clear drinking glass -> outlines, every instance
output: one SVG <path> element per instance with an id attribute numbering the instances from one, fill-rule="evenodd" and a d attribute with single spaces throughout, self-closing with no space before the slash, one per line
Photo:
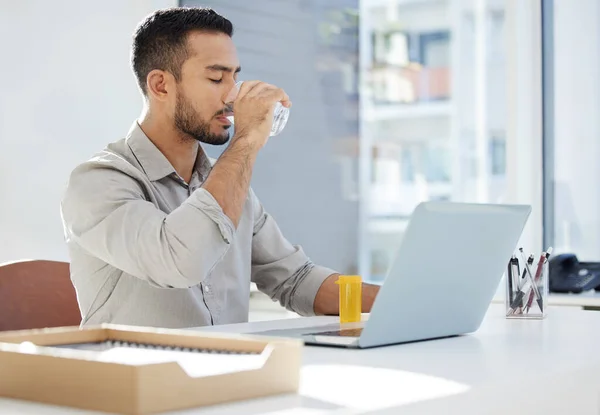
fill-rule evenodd
<path id="1" fill-rule="evenodd" d="M 289 108 L 284 107 L 280 102 L 277 102 L 274 111 L 273 123 L 271 128 L 271 132 L 270 136 L 275 136 L 279 134 L 284 128 L 286 124 L 289 117 Z M 238 81 L 235 86 L 238 92 L 239 92 L 241 86 L 244 81 Z M 226 118 L 235 126 L 234 117 L 235 119 L 235 114 Z"/>

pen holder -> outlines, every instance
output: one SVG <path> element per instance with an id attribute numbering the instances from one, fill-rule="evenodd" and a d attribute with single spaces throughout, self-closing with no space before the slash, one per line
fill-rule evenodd
<path id="1" fill-rule="evenodd" d="M 544 319 L 547 313 L 547 308 L 549 267 L 547 258 L 542 257 L 534 261 L 531 255 L 527 261 L 518 261 L 515 256 L 509 261 L 506 277 L 506 297 L 505 301 L 507 318 L 526 319 Z"/>

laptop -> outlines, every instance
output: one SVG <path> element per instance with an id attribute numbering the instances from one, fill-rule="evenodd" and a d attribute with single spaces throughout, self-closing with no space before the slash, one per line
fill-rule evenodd
<path id="1" fill-rule="evenodd" d="M 531 211 L 531 207 L 527 205 L 479 204 L 446 202 L 423 202 L 417 206 L 412 215 L 395 257 L 369 314 L 362 322 L 265 331 L 256 334 L 301 338 L 306 344 L 358 348 L 366 348 L 456 336 L 475 332 L 480 326 L 498 287 L 507 264 L 517 245 Z"/>

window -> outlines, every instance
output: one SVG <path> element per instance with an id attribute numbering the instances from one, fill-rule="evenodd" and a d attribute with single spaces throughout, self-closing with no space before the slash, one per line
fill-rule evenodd
<path id="1" fill-rule="evenodd" d="M 413 210 L 419 202 L 427 200 L 494 202 L 502 201 L 505 188 L 506 157 L 505 104 L 504 1 L 493 0 L 481 1 L 422 0 L 403 1 L 384 0 L 364 0 L 361 5 L 361 27 L 365 41 L 361 46 L 361 118 L 363 125 L 361 139 L 374 149 L 395 149 L 387 152 L 366 150 L 370 155 L 369 177 L 363 178 L 361 191 L 368 202 L 362 205 L 361 218 L 365 226 L 361 274 L 374 281 L 381 280 Z"/>
<path id="2" fill-rule="evenodd" d="M 583 261 L 600 261 L 600 156 L 600 81 L 598 75 L 600 69 L 600 3 L 593 0 L 583 0 L 575 2 L 547 1 L 543 3 L 544 85 L 544 217 L 545 245 L 552 245 L 556 253 L 573 252 Z"/>

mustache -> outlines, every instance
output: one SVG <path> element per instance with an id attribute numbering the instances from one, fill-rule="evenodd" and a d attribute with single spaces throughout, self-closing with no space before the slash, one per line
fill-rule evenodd
<path id="1" fill-rule="evenodd" d="M 228 116 L 233 114 L 233 105 L 231 104 L 226 104 L 226 106 L 221 110 L 215 113 L 215 115 L 216 117 L 224 115 L 226 115 Z"/>

